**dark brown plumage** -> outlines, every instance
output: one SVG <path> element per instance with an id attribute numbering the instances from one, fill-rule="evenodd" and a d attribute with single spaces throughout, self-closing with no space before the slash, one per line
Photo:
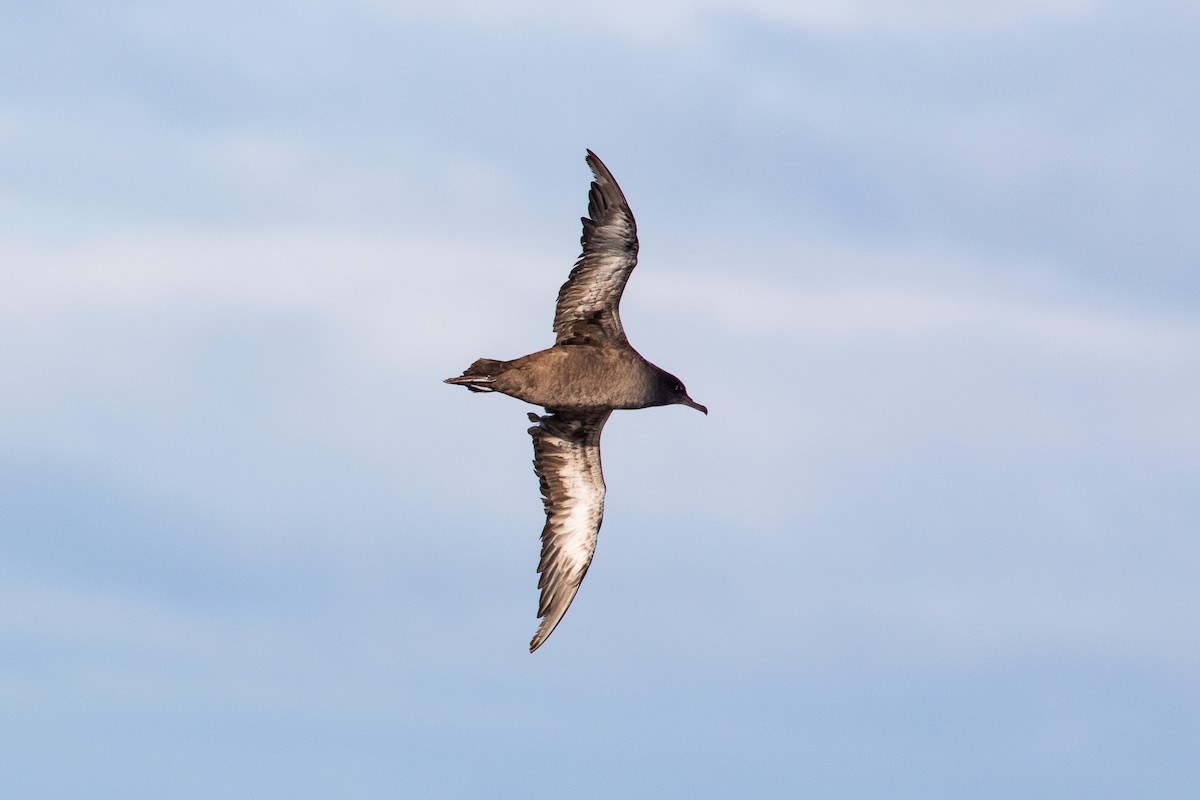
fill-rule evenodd
<path id="1" fill-rule="evenodd" d="M 680 380 L 645 360 L 628 343 L 619 316 L 619 303 L 627 281 L 637 262 L 638 242 L 636 224 L 623 193 L 604 164 L 589 149 L 586 160 L 595 175 L 589 191 L 588 217 L 583 217 L 582 254 L 559 291 L 553 328 L 557 338 L 553 347 L 510 361 L 478 359 L 460 376 L 445 381 L 478 392 L 500 392 L 546 408 L 548 415 L 531 414 L 535 471 L 538 475 L 547 519 L 541 536 L 539 627 L 529 647 L 532 652 L 543 643 L 566 613 L 591 563 L 603 514 L 605 487 L 601 468 L 600 435 L 611 411 L 682 403 L 707 414 L 707 409 L 690 398 Z"/>

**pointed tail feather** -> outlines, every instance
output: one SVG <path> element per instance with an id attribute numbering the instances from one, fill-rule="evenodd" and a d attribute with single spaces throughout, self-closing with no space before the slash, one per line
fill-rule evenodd
<path id="1" fill-rule="evenodd" d="M 489 384 L 493 383 L 498 375 L 507 367 L 508 362 L 490 359 L 478 359 L 460 376 L 447 379 L 443 382 L 448 384 L 464 386 L 474 392 L 488 392 L 493 391 Z"/>
<path id="2" fill-rule="evenodd" d="M 474 392 L 486 392 L 495 391 L 487 385 L 494 382 L 495 378 L 491 376 L 468 376 L 464 376 L 445 379 L 444 383 L 455 385 L 462 385 Z"/>

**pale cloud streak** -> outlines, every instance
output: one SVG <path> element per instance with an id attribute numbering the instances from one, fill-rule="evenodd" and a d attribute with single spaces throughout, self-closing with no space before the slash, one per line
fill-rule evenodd
<path id="1" fill-rule="evenodd" d="M 982 3 L 958 3 L 947 0 L 926 0 L 900 5 L 882 0 L 780 2 L 776 0 L 669 0 L 651 7 L 628 0 L 617 0 L 588 8 L 588 23 L 645 45 L 694 37 L 714 20 L 742 15 L 810 31 L 837 34 L 898 34 L 926 37 L 943 33 L 979 33 L 1005 31 L 1039 23 L 1075 21 L 1093 13 L 1102 5 L 1096 0 L 1057 0 L 1048 3 L 1023 0 L 998 6 Z M 449 17 L 459 24 L 505 29 L 556 26 L 579 30 L 581 25 L 577 16 L 558 3 L 536 0 L 499 4 L 482 0 L 454 0 L 445 4 L 367 0 L 364 6 L 399 19 L 437 20 Z"/>
<path id="2" fill-rule="evenodd" d="M 1067 359 L 1114 366 L 1140 363 L 1186 367 L 1200 362 L 1200 327 L 1189 319 L 1160 319 L 1147 315 L 1139 317 L 1117 309 L 1101 311 L 1000 294 L 947 289 L 934 285 L 897 287 L 894 279 L 875 284 L 851 279 L 839 284 L 754 282 L 718 277 L 688 277 L 676 272 L 668 280 L 659 276 L 645 280 L 646 288 L 661 305 L 695 309 L 727 328 L 747 334 L 787 334 L 801 340 L 819 340 L 828 344 L 903 340 L 919 343 L 978 341 L 1001 345 L 1036 359 Z"/>

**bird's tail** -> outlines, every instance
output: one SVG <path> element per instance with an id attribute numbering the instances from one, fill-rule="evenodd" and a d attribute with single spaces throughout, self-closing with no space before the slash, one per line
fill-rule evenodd
<path id="1" fill-rule="evenodd" d="M 490 359 L 478 359 L 460 376 L 447 379 L 443 382 L 448 384 L 464 386 L 474 392 L 488 392 L 494 390 L 489 386 L 507 367 L 509 362 Z"/>

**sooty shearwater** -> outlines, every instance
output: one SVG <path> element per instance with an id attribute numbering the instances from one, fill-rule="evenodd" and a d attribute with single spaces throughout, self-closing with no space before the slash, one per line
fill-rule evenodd
<path id="1" fill-rule="evenodd" d="M 637 262 L 638 243 L 635 220 L 620 187 L 602 161 L 588 149 L 586 160 L 594 175 L 589 192 L 588 217 L 582 218 L 582 253 L 558 294 L 553 329 L 557 337 L 553 347 L 510 361 L 478 359 L 462 375 L 444 381 L 477 392 L 499 392 L 545 408 L 548 415 L 531 414 L 535 472 L 538 476 L 547 521 L 541 534 L 539 626 L 529 646 L 532 653 L 548 638 L 569 608 L 592 561 L 603 516 L 605 485 L 601 469 L 600 440 L 602 429 L 613 410 L 682 404 L 707 414 L 707 408 L 691 399 L 680 380 L 644 359 L 627 341 L 617 310 L 626 283 Z"/>

